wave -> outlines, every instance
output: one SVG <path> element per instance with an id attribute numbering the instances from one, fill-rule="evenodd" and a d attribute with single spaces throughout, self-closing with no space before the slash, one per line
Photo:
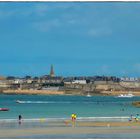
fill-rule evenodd
<path id="1" fill-rule="evenodd" d="M 46 104 L 51 103 L 49 104 L 60 103 L 72 103 L 74 102 L 69 102 L 65 101 L 67 102 L 63 102 L 49 101 L 16 101 L 17 103 L 26 104 L 32 104 L 30 103 L 37 104 Z"/>
<path id="2" fill-rule="evenodd" d="M 116 116 L 114 117 L 81 117 L 77 118 L 77 120 L 82 121 L 129 121 L 127 120 L 131 117 L 127 116 Z"/>
<path id="3" fill-rule="evenodd" d="M 79 101 L 81 102 L 73 101 L 26 101 L 18 100 L 15 102 L 22 104 L 56 104 L 54 103 L 60 104 L 64 104 L 62 103 L 69 104 L 76 103 L 80 103 L 91 104 L 89 103 L 93 104 L 91 103 L 98 104 L 105 104 L 103 103 L 112 104 L 116 104 L 125 103 L 123 102 L 109 102 L 95 101 Z"/>

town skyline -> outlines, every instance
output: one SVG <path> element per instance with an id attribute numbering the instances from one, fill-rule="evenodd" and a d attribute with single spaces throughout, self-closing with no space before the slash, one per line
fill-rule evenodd
<path id="1" fill-rule="evenodd" d="M 139 27 L 140 19 L 139 15 L 140 13 L 140 2 L 60 2 L 27 2 L 29 3 L 21 2 L 0 2 L 0 28 L 1 32 L 0 36 L 1 40 L 0 45 L 0 75 L 9 76 L 9 75 L 20 76 L 30 75 L 35 76 L 44 75 L 50 72 L 50 65 L 53 64 L 55 69 L 56 75 L 69 76 L 82 76 L 103 75 L 107 75 L 111 76 L 114 75 L 118 77 L 126 76 L 131 77 L 140 77 L 140 58 L 139 54 L 140 48 L 140 25 Z"/>
<path id="2" fill-rule="evenodd" d="M 72 78 L 76 79 L 74 78 L 79 79 L 93 78 L 97 79 L 96 78 L 98 79 L 98 77 L 101 81 L 101 79 L 103 80 L 105 78 L 110 78 L 108 79 L 113 78 L 120 78 L 120 80 L 135 81 L 139 81 L 140 79 L 140 77 L 136 77 L 124 76 L 108 75 L 66 75 L 68 76 L 62 75 L 57 75 L 55 72 L 54 66 L 51 64 L 50 66 L 50 70 L 49 72 L 42 75 L 25 75 L 21 76 L 11 75 L 3 76 L 5 75 L 0 75 L 0 79 L 3 80 L 6 78 L 7 79 L 16 79 L 20 78 L 23 79 L 21 78 L 25 79 L 29 79 L 33 78 L 33 79 L 45 77 L 47 78 L 51 78 L 53 79 L 58 78 L 62 79 L 60 78 Z"/>

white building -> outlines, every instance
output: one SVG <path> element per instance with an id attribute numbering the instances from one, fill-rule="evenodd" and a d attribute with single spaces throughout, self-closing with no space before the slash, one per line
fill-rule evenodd
<path id="1" fill-rule="evenodd" d="M 72 84 L 86 84 L 86 80 L 74 80 L 73 79 Z"/>
<path id="2" fill-rule="evenodd" d="M 123 77 L 122 76 L 121 81 L 128 82 L 134 82 L 138 81 L 138 78 L 132 77 Z"/>

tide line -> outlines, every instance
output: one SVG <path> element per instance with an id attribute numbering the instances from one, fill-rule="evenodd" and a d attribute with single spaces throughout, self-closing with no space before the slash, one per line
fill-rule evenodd
<path id="1" fill-rule="evenodd" d="M 125 121 L 129 119 L 131 117 L 127 116 L 116 116 L 114 117 L 77 117 L 77 121 Z M 23 122 L 33 122 L 48 121 L 62 121 L 69 120 L 72 118 L 67 117 L 65 118 L 36 118 L 22 119 Z M 16 122 L 19 120 L 17 119 L 0 119 L 0 123 L 3 122 L 8 122 L 6 123 L 11 122 Z"/>

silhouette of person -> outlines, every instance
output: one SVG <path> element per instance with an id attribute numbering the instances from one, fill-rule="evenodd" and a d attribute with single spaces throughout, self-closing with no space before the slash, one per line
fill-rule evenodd
<path id="1" fill-rule="evenodd" d="M 22 116 L 20 115 L 18 116 L 19 124 L 21 124 Z"/>

